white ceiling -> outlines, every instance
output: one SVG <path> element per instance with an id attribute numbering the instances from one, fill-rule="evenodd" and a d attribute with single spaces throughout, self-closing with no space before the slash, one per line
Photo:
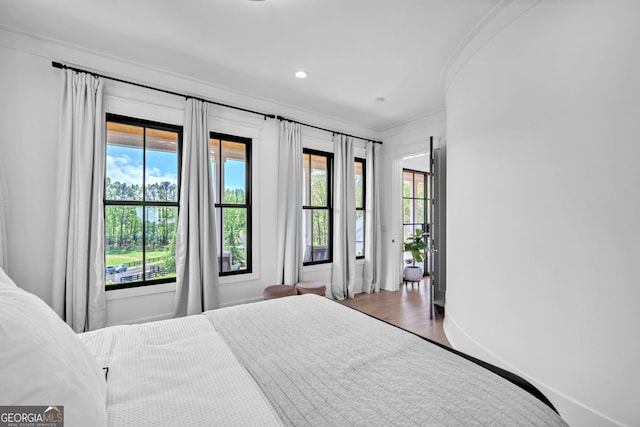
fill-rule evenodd
<path id="1" fill-rule="evenodd" d="M 326 117 L 335 118 L 372 130 L 380 131 L 444 109 L 443 70 L 454 51 L 477 23 L 503 0 L 184 0 L 180 1 L 136 0 L 1 0 L 0 5 L 0 26 L 92 50 L 204 81 L 214 86 L 288 105 Z M 292 76 L 297 69 L 305 69 L 310 76 L 304 81 Z M 375 102 L 378 97 L 386 98 L 384 102 Z"/>

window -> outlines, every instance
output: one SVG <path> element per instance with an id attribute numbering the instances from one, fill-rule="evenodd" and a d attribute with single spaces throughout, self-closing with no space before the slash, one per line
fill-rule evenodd
<path id="1" fill-rule="evenodd" d="M 416 229 L 425 231 L 430 220 L 428 207 L 427 203 L 429 199 L 429 180 L 430 176 L 428 173 L 404 169 L 403 172 L 403 227 L 404 229 L 403 236 L 405 243 L 409 236 L 414 234 Z M 411 252 L 404 252 L 404 260 L 411 258 Z M 429 271 L 425 268 L 427 259 L 425 256 L 424 260 L 423 271 Z"/>
<path id="2" fill-rule="evenodd" d="M 182 135 L 181 127 L 115 115 L 107 114 L 106 133 L 106 172 L 104 193 L 106 290 L 168 282 L 175 280 L 176 273 L 175 258 L 175 242 L 178 218 L 180 154 Z"/>
<path id="3" fill-rule="evenodd" d="M 247 273 L 251 273 L 251 222 L 251 172 L 251 139 L 214 133 L 210 133 L 210 159 L 213 179 L 218 241 L 218 258 L 220 275 L 227 275 Z"/>
<path id="4" fill-rule="evenodd" d="M 332 154 L 328 153 L 303 149 L 303 210 L 302 229 L 303 243 L 302 247 L 303 253 L 303 265 L 332 262 L 332 220 L 333 216 L 332 203 Z"/>
<path id="5" fill-rule="evenodd" d="M 364 159 L 356 158 L 354 163 L 355 179 L 355 197 L 356 219 L 356 225 L 355 229 L 356 235 L 355 241 L 356 247 L 356 259 L 363 259 L 365 256 L 365 234 L 366 218 L 365 214 L 366 192 L 366 167 Z"/>

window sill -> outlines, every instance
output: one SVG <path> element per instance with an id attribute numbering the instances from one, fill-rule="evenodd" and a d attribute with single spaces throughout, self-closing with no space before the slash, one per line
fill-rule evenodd
<path id="1" fill-rule="evenodd" d="M 321 263 L 323 264 L 318 264 L 303 266 L 303 271 L 308 272 L 324 271 L 332 269 L 333 263 Z"/>
<path id="2" fill-rule="evenodd" d="M 260 278 L 259 274 L 251 272 L 253 273 L 237 274 L 225 276 L 219 276 L 219 284 L 222 285 L 232 284 L 240 282 L 244 282 L 256 280 Z"/>
<path id="3" fill-rule="evenodd" d="M 147 295 L 151 295 L 171 292 L 175 292 L 177 283 L 173 282 L 161 284 L 110 290 L 106 291 L 106 301 Z M 259 279 L 259 275 L 255 273 L 250 273 L 246 274 L 240 274 L 236 275 L 219 277 L 219 284 L 224 285 L 257 280 Z"/>
<path id="4" fill-rule="evenodd" d="M 169 283 L 165 283 L 154 285 L 142 286 L 130 288 L 118 289 L 110 290 L 106 291 L 106 301 L 140 296 L 158 294 L 162 293 L 175 292 L 176 288 L 176 284 L 174 281 Z"/>
<path id="5" fill-rule="evenodd" d="M 303 271 L 307 272 L 311 272 L 322 271 L 331 270 L 333 266 L 333 263 L 322 263 L 324 264 L 319 264 L 303 266 Z M 365 262 L 364 258 L 360 259 L 356 259 L 356 266 L 364 266 Z"/>

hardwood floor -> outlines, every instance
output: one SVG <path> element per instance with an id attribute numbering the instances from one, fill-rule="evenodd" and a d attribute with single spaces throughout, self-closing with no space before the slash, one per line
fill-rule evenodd
<path id="1" fill-rule="evenodd" d="M 340 301 L 344 304 L 400 327 L 445 345 L 451 347 L 443 330 L 444 308 L 436 306 L 436 315 L 434 319 L 429 319 L 429 280 L 427 276 L 418 284 L 400 284 L 400 290 L 392 292 L 383 290 L 374 294 L 361 293 L 356 295 L 354 299 Z"/>

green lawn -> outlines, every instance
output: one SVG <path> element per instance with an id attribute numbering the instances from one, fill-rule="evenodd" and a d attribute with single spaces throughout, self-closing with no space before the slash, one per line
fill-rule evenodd
<path id="1" fill-rule="evenodd" d="M 142 248 L 127 248 L 123 249 L 119 248 L 114 248 L 106 247 L 105 266 L 112 266 L 122 264 L 127 264 L 133 262 L 142 260 Z M 166 251 L 162 248 L 157 248 L 155 249 L 146 251 L 146 255 L 147 259 L 152 258 L 161 258 L 167 255 Z"/>

